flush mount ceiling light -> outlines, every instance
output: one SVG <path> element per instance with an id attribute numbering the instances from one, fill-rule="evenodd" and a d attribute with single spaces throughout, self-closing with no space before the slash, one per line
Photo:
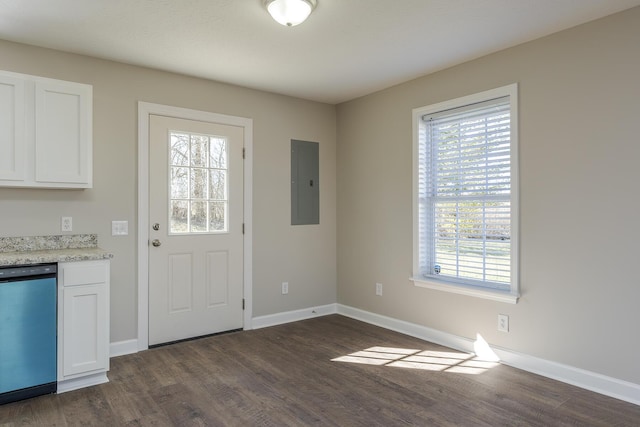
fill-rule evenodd
<path id="1" fill-rule="evenodd" d="M 288 26 L 295 26 L 305 21 L 317 4 L 317 0 L 264 0 L 264 4 L 274 20 L 283 25 Z"/>

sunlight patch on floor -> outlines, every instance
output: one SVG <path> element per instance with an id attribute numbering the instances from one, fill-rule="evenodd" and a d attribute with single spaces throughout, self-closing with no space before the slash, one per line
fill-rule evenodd
<path id="1" fill-rule="evenodd" d="M 464 374 L 477 375 L 483 373 L 499 364 L 499 359 L 479 333 L 474 346 L 476 353 L 469 353 L 450 351 L 438 351 L 375 346 L 343 356 L 332 359 L 332 361 L 338 362 L 382 366 Z"/>

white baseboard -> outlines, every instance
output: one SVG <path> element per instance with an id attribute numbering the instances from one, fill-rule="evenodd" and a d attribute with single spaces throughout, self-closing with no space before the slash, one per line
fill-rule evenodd
<path id="1" fill-rule="evenodd" d="M 320 306 L 262 316 L 252 318 L 250 327 L 245 328 L 245 330 L 256 329 L 283 324 L 336 313 L 336 304 L 330 304 L 328 305 Z M 115 357 L 135 353 L 139 351 L 137 338 L 123 341 L 110 343 L 110 357 Z"/>
<path id="2" fill-rule="evenodd" d="M 57 392 L 58 394 L 100 384 L 109 382 L 106 372 L 103 372 L 95 374 L 67 380 L 61 381 L 57 382 Z"/>
<path id="3" fill-rule="evenodd" d="M 454 335 L 430 328 L 340 304 L 330 304 L 326 305 L 256 317 L 252 319 L 252 328 L 257 329 L 333 314 L 338 314 L 444 346 L 464 352 L 474 352 L 474 340 Z M 516 352 L 505 348 L 491 346 L 491 348 L 504 364 L 615 398 L 638 405 L 640 405 L 640 385 L 559 363 Z M 110 343 L 110 357 L 136 353 L 138 349 L 137 339 Z"/>
<path id="4" fill-rule="evenodd" d="M 279 313 L 252 318 L 252 328 L 256 329 L 283 324 L 306 319 L 337 313 L 337 304 L 328 304 L 328 305 L 313 307 L 297 310 Z"/>
<path id="5" fill-rule="evenodd" d="M 110 343 L 110 357 L 115 357 L 129 354 L 138 353 L 138 340 L 136 339 L 124 340 L 126 341 L 114 342 Z"/>
<path id="6" fill-rule="evenodd" d="M 490 346 L 504 364 L 592 391 L 638 405 L 640 405 L 640 385 L 551 361 L 520 353 L 500 347 Z M 369 312 L 337 303 L 337 313 L 358 320 L 458 350 L 468 352 L 474 352 L 474 340 L 450 334 L 423 326 Z"/>
<path id="7" fill-rule="evenodd" d="M 250 327 L 245 330 L 253 329 L 257 329 L 317 317 L 336 313 L 336 304 L 331 304 L 320 306 L 262 316 L 252 318 Z M 110 343 L 110 357 L 114 357 L 136 353 L 139 351 L 137 338 L 123 341 Z"/>

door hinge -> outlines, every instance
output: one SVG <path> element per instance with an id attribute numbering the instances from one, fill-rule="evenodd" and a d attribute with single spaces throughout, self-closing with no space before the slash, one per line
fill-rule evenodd
<path id="1" fill-rule="evenodd" d="M 245 159 L 246 157 L 246 148 L 243 148 L 242 151 L 242 158 Z"/>
<path id="2" fill-rule="evenodd" d="M 242 302 L 242 310 L 245 310 L 245 300 L 243 297 Z"/>
<path id="3" fill-rule="evenodd" d="M 245 225 L 243 222 L 242 227 L 242 233 L 244 236 L 245 232 Z"/>

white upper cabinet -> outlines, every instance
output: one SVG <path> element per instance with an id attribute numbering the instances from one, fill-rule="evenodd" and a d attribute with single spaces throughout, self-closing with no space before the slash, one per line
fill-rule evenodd
<path id="1" fill-rule="evenodd" d="M 24 80 L 7 75 L 0 74 L 0 179 L 2 182 L 9 181 L 23 181 L 25 177 L 24 164 L 24 119 L 25 115 L 24 102 Z"/>
<path id="2" fill-rule="evenodd" d="M 90 187 L 91 181 L 91 111 L 92 90 L 91 86 L 72 83 L 52 81 L 37 81 L 35 87 L 35 180 L 40 183 L 47 183 L 84 184 Z"/>
<path id="3" fill-rule="evenodd" d="M 14 187 L 65 188 L 92 188 L 92 86 L 88 85 L 8 72 L 0 71 L 0 186 Z"/>

